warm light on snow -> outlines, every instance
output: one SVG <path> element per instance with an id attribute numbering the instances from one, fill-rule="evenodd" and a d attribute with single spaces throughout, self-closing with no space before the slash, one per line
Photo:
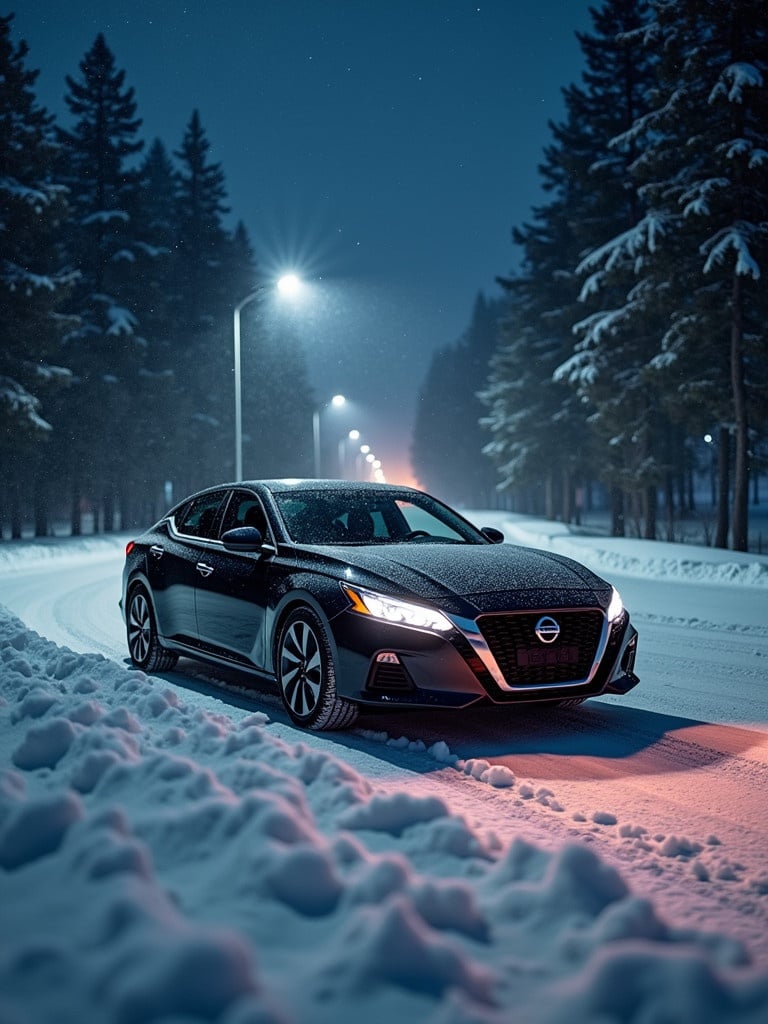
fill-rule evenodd
<path id="1" fill-rule="evenodd" d="M 508 537 L 575 555 L 609 575 L 621 573 L 621 591 L 640 629 L 639 686 L 626 698 L 607 698 L 553 714 L 464 712 L 377 716 L 351 734 L 317 735 L 289 727 L 275 697 L 219 680 L 214 669 L 152 677 L 126 668 L 123 629 L 115 608 L 126 536 L 0 544 L 1 599 L 66 646 L 57 646 L 0 609 L 0 1015 L 18 1021 L 196 1021 L 333 1024 L 411 1022 L 494 1024 L 512 1019 L 553 1024 L 595 1024 L 624 1019 L 736 1024 L 768 1019 L 768 883 L 764 794 L 768 767 L 768 698 L 764 685 L 768 640 L 763 614 L 768 558 L 641 541 L 573 536 L 561 525 L 484 512 L 469 515 L 479 525 L 503 525 Z"/>

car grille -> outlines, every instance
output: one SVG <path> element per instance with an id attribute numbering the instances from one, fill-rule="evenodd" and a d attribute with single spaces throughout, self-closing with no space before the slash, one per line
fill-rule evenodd
<path id="1" fill-rule="evenodd" d="M 480 630 L 508 685 L 513 686 L 533 686 L 551 684 L 564 684 L 586 679 L 591 671 L 597 653 L 605 617 L 599 609 L 577 609 L 564 611 L 483 615 L 477 620 Z M 560 627 L 560 636 L 551 644 L 543 644 L 536 635 L 536 626 L 543 615 L 554 618 Z"/>

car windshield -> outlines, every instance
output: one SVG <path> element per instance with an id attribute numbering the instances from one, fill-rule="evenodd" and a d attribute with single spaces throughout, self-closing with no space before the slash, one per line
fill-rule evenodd
<path id="1" fill-rule="evenodd" d="M 274 495 L 290 538 L 296 543 L 326 545 L 349 544 L 385 544 L 410 542 L 453 543 L 487 543 L 482 534 L 449 509 L 428 496 L 396 491 L 389 493 L 361 488 L 353 489 L 290 491 Z"/>

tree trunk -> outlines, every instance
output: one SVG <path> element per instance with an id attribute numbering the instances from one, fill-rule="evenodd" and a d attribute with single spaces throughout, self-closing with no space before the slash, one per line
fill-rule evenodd
<path id="1" fill-rule="evenodd" d="M 35 502 L 34 519 L 34 533 L 35 537 L 43 538 L 48 536 L 49 532 L 49 526 L 47 502 L 41 495 Z"/>
<path id="2" fill-rule="evenodd" d="M 114 522 L 115 506 L 113 493 L 111 489 L 107 489 L 104 494 L 103 499 L 103 529 L 104 533 L 109 533 L 114 531 Z"/>
<path id="3" fill-rule="evenodd" d="M 714 546 L 720 548 L 728 548 L 730 473 L 730 434 L 727 428 L 720 426 L 719 431 L 717 474 L 718 500 L 717 505 L 717 521 Z"/>
<path id="4" fill-rule="evenodd" d="M 617 537 L 624 537 L 626 534 L 625 519 L 625 509 L 624 494 L 620 487 L 612 487 L 611 492 L 612 518 L 612 536 Z"/>
<path id="5" fill-rule="evenodd" d="M 554 481 L 552 471 L 546 475 L 545 482 L 545 516 L 547 520 L 555 520 L 554 505 Z"/>
<path id="6" fill-rule="evenodd" d="M 120 523 L 120 530 L 124 531 L 130 528 L 134 528 L 137 522 L 136 507 L 135 501 L 131 500 L 126 490 L 121 488 L 118 497 L 117 507 Z"/>
<path id="7" fill-rule="evenodd" d="M 35 537 L 44 537 L 48 536 L 49 530 L 48 495 L 45 484 L 38 475 L 34 490 L 34 510 L 35 532 Z"/>
<path id="8" fill-rule="evenodd" d="M 680 508 L 684 510 L 685 504 L 684 481 L 673 479 L 672 474 L 668 473 L 666 477 L 665 490 L 665 502 L 667 518 L 667 541 L 673 540 L 675 532 L 675 482 L 679 483 L 680 487 Z"/>
<path id="9" fill-rule="evenodd" d="M 574 515 L 574 490 L 571 475 L 568 469 L 564 467 L 562 470 L 562 521 L 567 524 L 572 522 Z"/>
<path id="10" fill-rule="evenodd" d="M 13 487 L 11 491 L 10 506 L 11 539 L 22 539 L 22 513 L 18 487 Z"/>
<path id="11" fill-rule="evenodd" d="M 645 539 L 656 540 L 657 530 L 658 495 L 656 487 L 652 485 L 645 488 L 644 497 L 644 507 L 645 530 L 644 535 Z"/>
<path id="12" fill-rule="evenodd" d="M 74 481 L 72 485 L 71 502 L 71 535 L 74 537 L 81 537 L 82 531 L 81 495 L 78 481 Z"/>
<path id="13" fill-rule="evenodd" d="M 735 459 L 733 500 L 732 546 L 734 550 L 748 551 L 749 464 L 748 459 L 749 440 L 743 344 L 743 321 L 741 279 L 739 274 L 734 273 L 732 295 L 731 342 L 731 381 L 735 422 Z"/>

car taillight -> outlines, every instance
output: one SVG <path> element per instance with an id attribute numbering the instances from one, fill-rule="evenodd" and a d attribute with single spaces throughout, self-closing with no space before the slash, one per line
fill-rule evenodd
<path id="1" fill-rule="evenodd" d="M 126 557 L 130 555 L 135 546 L 135 541 L 131 540 L 126 546 L 125 553 Z"/>

